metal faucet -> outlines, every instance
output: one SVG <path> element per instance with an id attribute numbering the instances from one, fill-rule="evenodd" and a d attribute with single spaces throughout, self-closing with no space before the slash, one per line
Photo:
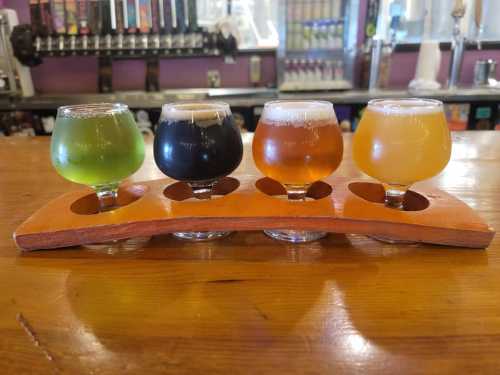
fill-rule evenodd
<path id="1" fill-rule="evenodd" d="M 448 89 L 456 89 L 459 82 L 461 69 L 463 60 L 465 43 L 465 39 L 461 32 L 460 25 L 460 20 L 464 17 L 466 8 L 463 0 L 456 0 L 451 15 L 454 21 L 453 36 L 452 46 L 453 50 L 451 58 L 450 65 L 448 84 Z"/>
<path id="2" fill-rule="evenodd" d="M 480 50 L 482 49 L 481 39 L 482 39 L 484 31 L 484 26 L 482 20 L 483 9 L 483 4 L 482 0 L 475 0 L 475 11 L 474 18 L 476 29 L 476 39 L 477 49 Z"/>
<path id="3" fill-rule="evenodd" d="M 370 67 L 369 82 L 369 89 L 370 91 L 378 89 L 379 83 L 380 64 L 381 60 L 384 41 L 378 38 L 372 40 L 371 61 Z"/>
<path id="4" fill-rule="evenodd" d="M 371 59 L 369 81 L 369 90 L 371 91 L 379 89 L 379 84 L 380 70 L 381 60 L 384 53 L 391 54 L 394 50 L 397 43 L 396 35 L 397 29 L 395 23 L 391 22 L 390 35 L 390 42 L 385 44 L 384 40 L 378 37 L 373 37 L 372 42 Z"/>

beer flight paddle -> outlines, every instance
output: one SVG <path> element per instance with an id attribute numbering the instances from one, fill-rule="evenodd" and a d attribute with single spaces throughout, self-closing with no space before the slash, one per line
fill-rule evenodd
<path id="1" fill-rule="evenodd" d="M 114 241 L 126 241 L 143 245 L 150 236 L 169 233 L 184 240 L 216 240 L 234 231 L 262 230 L 270 237 L 287 242 L 306 242 L 318 240 L 328 233 L 364 234 L 388 242 L 417 242 L 476 248 L 487 248 L 495 233 L 469 206 L 442 190 L 426 187 L 409 190 L 413 183 L 433 176 L 444 168 L 450 157 L 451 144 L 440 102 L 416 99 L 371 101 L 354 138 L 354 158 L 361 170 L 379 181 L 350 181 L 335 174 L 343 153 L 342 138 L 331 102 L 313 101 L 277 101 L 266 103 L 253 142 L 253 159 L 261 175 L 253 168 L 237 168 L 242 158 L 243 149 L 240 135 L 226 103 L 183 103 L 164 106 L 154 145 L 155 163 L 168 178 L 118 187 L 118 183 L 136 169 L 144 146 L 138 139 L 126 107 L 103 105 L 85 110 L 80 107 L 60 112 L 52 144 L 53 162 L 60 174 L 69 179 L 93 187 L 97 195 L 90 188 L 65 194 L 44 206 L 17 228 L 13 238 L 22 250 L 49 249 L 80 245 L 105 244 Z M 109 169 L 105 160 L 113 160 L 122 149 L 112 142 L 116 137 L 137 147 L 137 161 L 132 154 L 127 156 L 119 169 Z M 429 152 L 435 160 L 430 167 L 421 163 Z M 70 147 L 80 147 L 74 158 L 67 152 L 75 152 Z M 386 129 L 393 129 L 395 137 L 387 137 Z M 98 195 L 103 186 L 112 193 Z M 112 134 L 102 143 L 101 134 Z M 401 155 L 402 150 L 412 154 Z"/>
<path id="2" fill-rule="evenodd" d="M 396 237 L 403 240 L 463 247 L 486 248 L 494 237 L 494 231 L 465 203 L 438 189 L 422 187 L 409 192 L 407 206 L 412 211 L 397 211 L 386 208 L 383 203 L 384 193 L 381 185 L 366 181 L 349 181 L 340 177 L 328 177 L 319 186 L 311 185 L 308 202 L 292 202 L 272 196 L 285 194 L 281 185 L 260 175 L 237 172 L 231 176 L 237 181 L 223 179 L 218 188 L 223 192 L 238 187 L 226 195 L 216 196 L 210 200 L 195 201 L 187 200 L 191 195 L 186 185 L 170 179 L 154 180 L 121 187 L 118 196 L 125 205 L 113 211 L 97 213 L 97 199 L 90 189 L 67 193 L 57 198 L 40 209 L 18 227 L 14 234 L 15 241 L 22 250 L 51 249 L 135 237 L 151 236 L 182 231 L 250 231 L 288 228 L 293 229 Z"/>

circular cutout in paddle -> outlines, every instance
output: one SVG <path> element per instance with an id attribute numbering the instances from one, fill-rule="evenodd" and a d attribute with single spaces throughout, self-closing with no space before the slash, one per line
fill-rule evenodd
<path id="1" fill-rule="evenodd" d="M 284 186 L 276 180 L 266 177 L 264 177 L 256 181 L 255 185 L 258 190 L 267 195 L 272 196 L 286 196 L 286 190 Z M 307 192 L 306 197 L 311 199 L 316 200 L 324 198 L 328 196 L 332 193 L 332 187 L 328 184 L 322 181 L 315 181 L 309 188 Z"/>
<path id="2" fill-rule="evenodd" d="M 191 187 L 185 182 L 175 182 L 165 188 L 164 193 L 165 197 L 177 201 L 183 201 L 194 197 Z M 220 198 L 235 191 L 240 185 L 240 181 L 235 178 L 231 177 L 224 177 L 219 180 L 213 187 L 211 199 L 215 199 Z"/>
<path id="3" fill-rule="evenodd" d="M 145 194 L 149 187 L 142 185 L 130 185 L 128 186 L 119 187 L 118 191 L 117 200 L 118 206 L 113 210 L 115 210 L 128 205 L 140 199 Z M 91 215 L 99 213 L 99 202 L 96 193 L 91 193 L 75 201 L 70 208 L 72 212 L 81 215 Z"/>
<path id="4" fill-rule="evenodd" d="M 349 189 L 353 194 L 366 201 L 374 203 L 384 204 L 384 198 L 385 194 L 383 185 L 378 183 L 362 182 L 353 182 L 348 185 Z M 424 196 L 411 190 L 408 190 L 405 195 L 403 205 L 405 211 L 422 211 L 429 207 L 429 200 Z"/>

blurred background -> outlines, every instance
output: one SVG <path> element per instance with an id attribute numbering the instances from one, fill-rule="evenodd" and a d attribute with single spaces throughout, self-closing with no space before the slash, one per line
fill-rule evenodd
<path id="1" fill-rule="evenodd" d="M 500 2 L 490 0 L 68 0 L 0 0 L 0 136 L 51 134 L 57 107 L 61 105 L 94 102 L 124 102 L 132 108 L 139 125 L 145 133 L 154 133 L 162 104 L 178 100 L 221 100 L 229 103 L 240 126 L 247 131 L 253 131 L 265 101 L 279 98 L 323 99 L 333 102 L 343 131 L 354 131 L 364 106 L 370 98 L 419 96 L 435 98 L 445 101 L 450 128 L 456 130 L 500 130 L 499 93 L 497 62 L 500 57 L 500 24 L 494 16 L 500 14 Z"/>

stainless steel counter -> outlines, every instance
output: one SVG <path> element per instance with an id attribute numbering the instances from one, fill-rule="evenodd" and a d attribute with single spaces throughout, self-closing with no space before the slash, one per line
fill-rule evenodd
<path id="1" fill-rule="evenodd" d="M 500 102 L 500 90 L 494 89 L 461 88 L 455 91 L 443 90 L 429 92 L 411 93 L 405 90 L 381 90 L 377 91 L 353 90 L 342 92 L 286 93 L 280 93 L 273 89 L 261 88 L 243 88 L 239 89 L 190 89 L 168 90 L 152 93 L 139 91 L 127 92 L 118 92 L 110 94 L 67 94 L 37 95 L 33 97 L 10 100 L 6 98 L 0 98 L 0 110 L 51 110 L 63 105 L 97 102 L 122 102 L 127 104 L 132 108 L 157 109 L 161 108 L 162 104 L 178 100 L 222 100 L 235 107 L 250 107 L 261 106 L 267 101 L 275 99 L 314 99 L 331 101 L 335 104 L 363 104 L 374 98 L 425 97 L 438 99 L 447 102 Z"/>

